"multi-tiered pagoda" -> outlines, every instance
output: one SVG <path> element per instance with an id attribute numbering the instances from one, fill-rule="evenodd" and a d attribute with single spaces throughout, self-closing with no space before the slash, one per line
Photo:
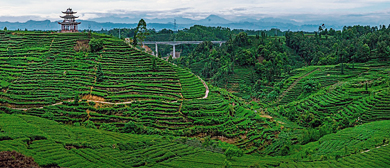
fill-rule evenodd
<path id="1" fill-rule="evenodd" d="M 79 17 L 72 15 L 77 13 L 78 12 L 73 12 L 71 8 L 69 8 L 65 11 L 67 12 L 62 12 L 62 13 L 67 15 L 59 17 L 64 18 L 63 22 L 59 22 L 57 23 L 61 24 L 61 32 L 78 32 L 78 24 L 81 24 L 81 22 L 76 22 L 75 18 L 77 18 Z"/>

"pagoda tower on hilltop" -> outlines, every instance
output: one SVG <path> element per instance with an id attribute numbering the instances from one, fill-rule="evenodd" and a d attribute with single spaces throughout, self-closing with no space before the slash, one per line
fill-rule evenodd
<path id="1" fill-rule="evenodd" d="M 75 18 L 77 18 L 79 17 L 72 15 L 77 13 L 78 12 L 73 12 L 71 8 L 69 8 L 65 11 L 67 12 L 62 12 L 62 13 L 67 15 L 63 16 L 59 16 L 64 19 L 63 22 L 58 22 L 58 24 L 61 24 L 61 32 L 78 32 L 78 24 L 81 24 L 81 22 L 76 22 Z"/>

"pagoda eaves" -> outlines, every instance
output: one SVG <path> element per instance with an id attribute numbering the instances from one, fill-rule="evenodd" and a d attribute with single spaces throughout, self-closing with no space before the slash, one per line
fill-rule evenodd
<path id="1" fill-rule="evenodd" d="M 78 16 L 68 15 L 64 15 L 66 16 L 59 16 L 62 18 L 70 19 L 74 18 L 78 18 Z"/>

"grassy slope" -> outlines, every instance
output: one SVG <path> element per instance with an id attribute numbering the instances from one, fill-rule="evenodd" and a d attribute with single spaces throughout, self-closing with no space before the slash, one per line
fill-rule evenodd
<path id="1" fill-rule="evenodd" d="M 98 126 L 104 123 L 110 123 L 121 129 L 127 121 L 133 121 L 141 127 L 139 133 L 156 135 L 148 136 L 123 134 L 61 125 L 53 121 L 25 115 L 1 115 L 0 150 L 16 150 L 35 158 L 40 165 L 57 164 L 64 167 L 71 166 L 81 167 L 103 165 L 141 166 L 196 167 L 216 167 L 225 164 L 225 157 L 221 154 L 167 140 L 158 140 L 162 137 L 155 134 L 185 136 L 209 136 L 213 138 L 228 140 L 249 153 L 255 153 L 262 149 L 271 150 L 278 141 L 275 136 L 282 128 L 303 129 L 287 118 L 290 111 L 298 115 L 312 113 L 319 119 L 325 119 L 339 123 L 347 119 L 351 126 L 362 123 L 373 122 L 324 136 L 318 141 L 302 146 L 294 146 L 290 156 L 264 158 L 254 155 L 248 155 L 228 161 L 234 166 L 247 166 L 257 164 L 261 166 L 281 166 L 314 167 L 357 166 L 387 167 L 386 154 L 389 147 L 373 148 L 389 139 L 388 134 L 388 121 L 372 122 L 374 121 L 388 119 L 390 102 L 388 77 L 389 71 L 388 64 L 381 62 L 372 62 L 364 64 L 356 64 L 354 68 L 345 68 L 345 74 L 339 74 L 340 66 L 327 66 L 309 67 L 294 71 L 293 76 L 285 81 L 283 91 L 300 78 L 281 100 L 266 109 L 277 121 L 263 118 L 244 108 L 236 98 L 220 88 L 210 87 L 209 99 L 195 99 L 204 95 L 203 85 L 192 74 L 170 64 L 157 60 L 159 69 L 155 71 L 151 70 L 151 56 L 130 48 L 119 41 L 106 36 L 93 35 L 97 38 L 103 38 L 105 47 L 100 53 L 78 53 L 73 50 L 77 40 L 84 40 L 90 38 L 85 34 L 63 34 L 25 33 L 15 34 L 0 32 L 1 46 L 5 48 L 12 48 L 14 55 L 9 57 L 6 49 L 0 49 L 1 77 L 0 113 L 22 113 L 41 117 L 48 113 L 53 113 L 55 121 L 69 124 L 91 120 Z M 73 98 L 76 93 L 85 96 L 92 95 L 96 97 L 82 97 L 86 99 L 113 102 L 122 102 L 129 101 L 132 103 L 115 105 L 82 101 L 78 104 L 68 102 L 55 106 L 45 106 Z M 311 78 L 320 81 L 322 89 L 310 95 L 301 95 L 301 88 L 304 81 Z M 101 83 L 95 83 L 96 69 L 98 62 L 102 64 L 106 79 Z M 25 111 L 10 109 L 14 107 L 21 108 L 41 107 L 29 109 Z M 365 81 L 369 81 L 369 92 L 365 91 L 364 86 Z M 372 158 L 380 158 L 375 162 L 368 163 Z M 234 116 L 230 107 L 234 104 Z M 359 153 L 368 149 L 373 149 L 369 152 Z M 279 111 L 282 105 L 286 111 Z M 355 123 L 358 117 L 363 121 Z"/>
<path id="2" fill-rule="evenodd" d="M 157 58 L 157 70 L 152 69 L 152 56 L 132 48 L 114 37 L 92 34 L 92 37 L 103 39 L 104 48 L 100 51 L 95 53 L 85 52 L 76 52 L 74 48 L 80 40 L 87 40 L 91 38 L 85 33 L 63 34 L 56 34 L 25 32 L 0 32 L 1 46 L 14 50 L 14 55 L 10 56 L 6 50 L 0 51 L 1 70 L 4 77 L 1 81 L 7 83 L 2 86 L 3 92 L 0 92 L 0 110 L 9 113 L 22 113 L 41 117 L 53 115 L 55 121 L 70 124 L 89 120 L 94 122 L 98 127 L 104 123 L 108 123 L 117 126 L 121 131 L 126 122 L 133 121 L 137 126 L 136 133 L 184 136 L 210 136 L 214 139 L 224 139 L 232 143 L 239 143 L 241 148 L 250 152 L 262 147 L 262 143 L 271 140 L 280 129 L 275 123 L 256 115 L 251 111 L 240 106 L 240 102 L 225 91 L 218 88 L 210 87 L 209 97 L 205 99 L 197 99 L 205 96 L 205 88 L 199 79 L 191 73 Z M 97 66 L 101 64 L 105 79 L 101 82 L 96 82 Z M 80 95 L 81 102 L 75 105 L 72 101 L 76 95 Z M 50 106 L 56 102 L 56 106 Z"/>
<path id="3" fill-rule="evenodd" d="M 339 121 L 347 119 L 352 126 L 359 117 L 361 122 L 367 122 L 386 119 L 390 118 L 388 102 L 390 101 L 389 92 L 390 85 L 389 78 L 390 67 L 388 63 L 384 62 L 369 62 L 367 63 L 355 64 L 353 69 L 351 64 L 347 65 L 351 68 L 346 68 L 344 74 L 340 74 L 340 66 L 313 66 L 302 69 L 303 73 L 294 76 L 285 81 L 284 89 L 291 87 L 292 83 L 309 72 L 313 72 L 298 81 L 281 99 L 281 101 L 276 101 L 274 105 L 280 105 L 273 108 L 269 108 L 269 112 L 275 115 L 281 114 L 287 117 L 291 114 L 298 115 L 308 113 L 312 113 L 320 119 L 332 119 Z M 302 85 L 309 79 L 318 81 L 321 85 L 321 89 L 311 94 L 303 94 Z M 364 89 L 367 82 L 367 91 Z M 280 110 L 281 107 L 286 110 Z M 313 71 L 314 68 L 318 70 Z"/>
<path id="4" fill-rule="evenodd" d="M 0 151 L 15 150 L 28 156 L 32 156 L 39 165 L 57 165 L 63 167 L 130 167 L 135 166 L 176 167 L 218 167 L 225 165 L 225 158 L 223 154 L 210 152 L 203 148 L 190 146 L 164 136 L 144 135 L 125 134 L 60 124 L 54 121 L 26 115 L 16 115 L 0 114 L 0 128 L 1 132 Z M 300 147 L 294 155 L 283 157 L 263 157 L 252 155 L 245 155 L 239 158 L 234 157 L 230 162 L 233 167 L 247 167 L 252 165 L 267 166 L 298 167 L 312 166 L 317 167 L 365 167 L 369 166 L 380 167 L 386 167 L 390 164 L 388 154 L 390 147 L 382 140 L 390 138 L 389 126 L 390 121 L 377 121 L 341 131 L 335 134 L 327 135 L 323 137 L 318 141 Z M 335 153 L 340 156 L 337 160 Z"/>

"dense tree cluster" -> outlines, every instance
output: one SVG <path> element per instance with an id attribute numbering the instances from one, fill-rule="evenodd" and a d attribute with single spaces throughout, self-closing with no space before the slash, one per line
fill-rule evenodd
<path id="1" fill-rule="evenodd" d="M 390 27 L 382 26 L 378 27 L 362 26 L 347 26 L 340 30 L 328 29 L 324 25 L 320 26 L 317 32 L 293 32 L 289 31 L 283 32 L 278 29 L 272 29 L 267 31 L 241 30 L 230 30 L 229 28 L 215 27 L 209 27 L 196 25 L 188 29 L 184 29 L 176 32 L 166 29 L 158 31 L 152 29 L 148 30 L 149 35 L 145 37 L 145 41 L 189 41 L 194 40 L 203 42 L 197 46 L 191 45 L 182 45 L 176 46 L 176 50 L 181 50 L 181 58 L 169 61 L 190 69 L 195 73 L 208 80 L 215 85 L 221 87 L 226 87 L 230 80 L 235 74 L 235 68 L 246 68 L 251 74 L 249 78 L 240 84 L 240 91 L 252 93 L 251 97 L 259 98 L 265 96 L 271 99 L 275 98 L 281 92 L 274 85 L 278 83 L 282 77 L 288 75 L 292 69 L 307 65 L 329 65 L 340 64 L 341 73 L 343 73 L 345 68 L 344 63 L 354 63 L 365 62 L 375 58 L 384 61 L 390 59 Z M 133 37 L 138 29 L 122 29 L 121 33 L 122 37 Z M 172 51 L 171 46 L 159 45 L 159 54 L 165 55 Z M 209 41 L 222 40 L 227 42 L 220 47 Z M 120 31 L 116 30 L 111 30 L 107 33 L 115 35 Z"/>
<path id="2" fill-rule="evenodd" d="M 306 65 L 329 65 L 340 64 L 341 73 L 344 73 L 345 66 L 344 63 L 352 63 L 365 62 L 372 59 L 389 60 L 390 56 L 390 27 L 380 26 L 380 28 L 367 26 L 353 26 L 345 27 L 341 30 L 328 29 L 321 26 L 318 32 L 311 33 L 303 32 L 282 32 L 277 34 L 283 34 L 285 38 L 279 37 L 273 37 L 269 36 L 269 32 L 264 31 L 260 31 L 254 36 L 249 36 L 247 32 L 241 32 L 236 35 L 235 30 L 231 31 L 231 35 L 227 41 L 222 47 L 218 47 L 209 42 L 205 42 L 196 47 L 188 56 L 175 60 L 177 64 L 187 67 L 204 78 L 208 79 L 215 85 L 222 87 L 226 86 L 230 79 L 234 74 L 235 67 L 247 68 L 252 74 L 249 80 L 240 85 L 240 91 L 251 93 L 251 97 L 269 97 L 271 100 L 277 97 L 280 92 L 274 85 L 277 84 L 277 80 L 285 74 L 289 74 L 292 69 Z M 201 62 L 203 67 L 199 72 L 193 67 Z M 306 88 L 312 88 L 308 84 Z"/>
<path id="3" fill-rule="evenodd" d="M 378 58 L 382 60 L 389 60 L 390 50 L 389 44 L 390 40 L 389 32 L 390 34 L 390 27 L 386 28 L 385 24 L 379 28 L 367 26 L 353 26 L 345 27 L 341 30 L 336 31 L 332 29 L 328 30 L 320 31 L 319 35 L 316 33 L 314 37 L 305 35 L 303 32 L 285 32 L 286 41 L 286 45 L 294 50 L 297 54 L 303 58 L 308 65 L 320 65 L 335 64 L 349 62 L 364 62 L 374 58 Z M 371 52 L 375 53 L 372 58 L 371 56 Z"/>

